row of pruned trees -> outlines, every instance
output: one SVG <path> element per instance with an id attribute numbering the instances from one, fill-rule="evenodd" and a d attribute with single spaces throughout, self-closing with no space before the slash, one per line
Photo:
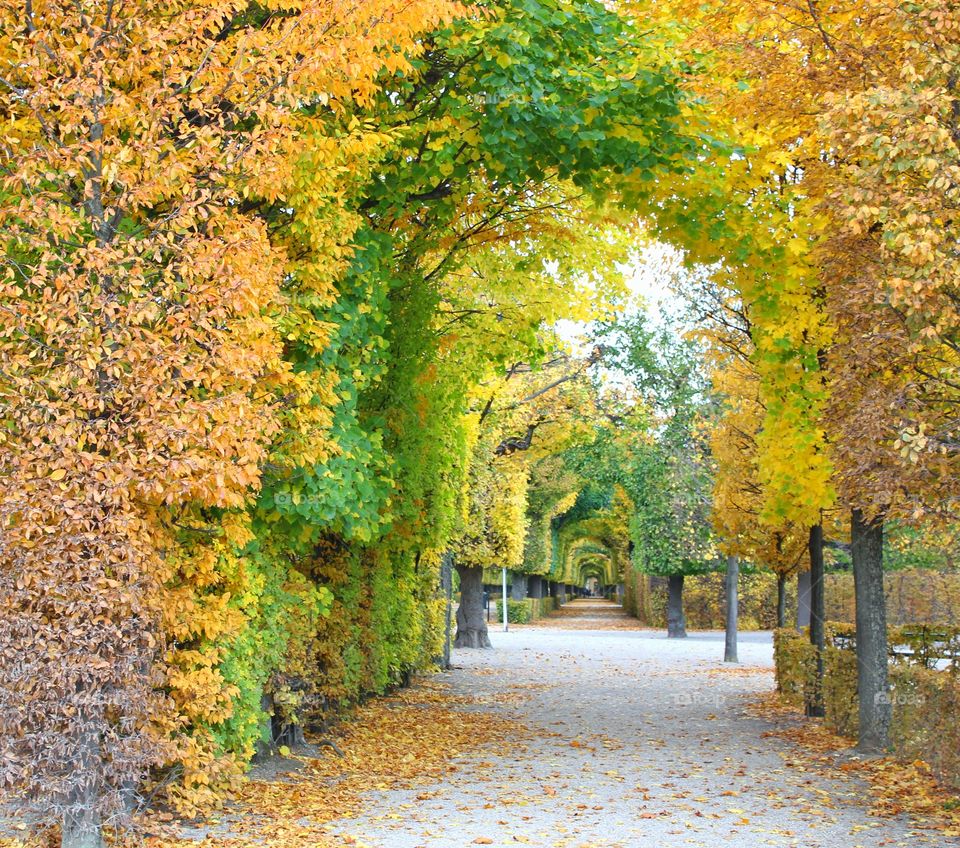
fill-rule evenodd
<path id="1" fill-rule="evenodd" d="M 813 589 L 812 641 L 823 650 L 822 579 L 824 539 L 849 548 L 856 582 L 860 748 L 868 752 L 887 749 L 890 717 L 882 561 L 884 528 L 893 525 L 936 530 L 954 522 L 957 472 L 957 258 L 952 230 L 955 219 L 960 132 L 956 102 L 960 17 L 954 5 L 933 0 L 910 3 L 673 3 L 689 20 L 688 43 L 703 50 L 708 71 L 697 84 L 744 152 L 722 178 L 744 204 L 716 212 L 712 242 L 691 247 L 690 258 L 707 266 L 713 289 L 696 297 L 713 319 L 708 331 L 714 355 L 715 383 L 728 400 L 713 442 L 718 471 L 714 505 L 728 549 L 788 570 L 800 558 L 808 561 Z"/>
<path id="2" fill-rule="evenodd" d="M 52 1 L 0 5 L 0 597 L 0 782 L 5 796 L 33 806 L 38 826 L 60 819 L 65 846 L 98 846 L 108 825 L 124 823 L 148 795 L 191 813 L 223 798 L 292 703 L 342 704 L 393 685 L 438 654 L 440 556 L 473 532 L 468 494 L 499 483 L 480 466 L 489 454 L 507 461 L 548 424 L 531 421 L 515 430 L 502 410 L 481 424 L 489 385 L 519 362 L 538 368 L 555 346 L 543 328 L 562 317 L 585 318 L 616 288 L 625 211 L 696 143 L 681 117 L 680 67 L 620 15 L 596 3 L 510 0 L 485 5 L 377 0 L 354 5 L 296 0 L 279 2 L 73 3 Z M 495 418 L 502 432 L 484 441 Z M 507 490 L 524 475 L 510 469 Z"/>

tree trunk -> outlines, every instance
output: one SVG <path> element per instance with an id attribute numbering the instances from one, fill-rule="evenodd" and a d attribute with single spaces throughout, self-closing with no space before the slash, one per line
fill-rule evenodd
<path id="1" fill-rule="evenodd" d="M 860 510 L 853 510 L 851 524 L 851 549 L 853 565 L 856 607 L 856 644 L 858 667 L 859 725 L 858 750 L 864 753 L 878 754 L 886 752 L 890 746 L 889 732 L 892 710 L 888 684 L 888 653 L 885 600 L 883 585 L 883 519 L 879 516 L 868 522 Z"/>
<path id="2" fill-rule="evenodd" d="M 777 627 L 781 628 L 785 627 L 786 621 L 786 575 L 782 574 L 777 574 Z"/>
<path id="3" fill-rule="evenodd" d="M 687 636 L 685 619 L 683 607 L 683 596 L 684 574 L 670 574 L 668 581 L 667 626 L 668 638 L 683 638 Z"/>
<path id="4" fill-rule="evenodd" d="M 104 848 L 103 825 L 98 803 L 100 786 L 97 776 L 102 770 L 103 764 L 99 762 L 101 747 L 100 741 L 93 732 L 84 732 L 81 741 L 80 754 L 74 763 L 75 775 L 80 779 L 69 794 L 62 821 L 61 838 L 61 848 Z"/>
<path id="5" fill-rule="evenodd" d="M 103 825 L 99 804 L 102 790 L 101 776 L 105 765 L 102 752 L 102 741 L 97 731 L 91 727 L 79 730 L 78 749 L 72 764 L 74 782 L 68 793 L 62 819 L 61 838 L 61 848 L 104 848 Z M 101 716 L 96 716 L 92 723 L 95 728 Z"/>
<path id="6" fill-rule="evenodd" d="M 528 591 L 529 597 L 536 600 L 540 600 L 544 595 L 544 582 L 542 577 L 538 575 L 533 575 L 529 577 Z"/>
<path id="7" fill-rule="evenodd" d="M 82 810 L 74 810 L 65 814 L 62 825 L 61 842 L 61 848 L 104 848 L 105 844 L 102 832 L 102 824 L 99 816 L 91 804 L 91 808 Z"/>
<path id="8" fill-rule="evenodd" d="M 449 669 L 451 664 L 452 608 L 453 581 L 452 577 L 453 571 L 453 554 L 449 551 L 444 553 L 441 563 L 441 586 L 445 601 L 444 640 L 442 660 L 442 669 Z M 481 584 L 481 606 L 482 604 L 483 588 Z"/>
<path id="9" fill-rule="evenodd" d="M 738 662 L 737 632 L 738 628 L 738 584 L 739 562 L 736 556 L 728 555 L 727 559 L 725 580 L 726 598 L 726 625 L 724 662 Z"/>
<path id="10" fill-rule="evenodd" d="M 515 571 L 511 573 L 511 585 L 510 590 L 511 598 L 516 601 L 526 600 L 528 587 L 528 574 Z"/>
<path id="11" fill-rule="evenodd" d="M 810 626 L 810 573 L 809 570 L 797 573 L 797 629 L 801 630 Z"/>
<path id="12" fill-rule="evenodd" d="M 823 535 L 822 524 L 810 528 L 809 540 L 810 576 L 810 641 L 816 650 L 816 666 L 814 688 L 808 695 L 806 706 L 806 714 L 810 716 L 821 717 L 825 714 L 822 695 L 823 685 L 824 617 L 823 572 L 824 568 L 823 551 Z"/>
<path id="13" fill-rule="evenodd" d="M 457 563 L 456 567 L 460 579 L 461 599 L 456 618 L 457 628 L 455 648 L 491 648 L 483 605 L 483 569 L 479 567 L 466 567 Z"/>

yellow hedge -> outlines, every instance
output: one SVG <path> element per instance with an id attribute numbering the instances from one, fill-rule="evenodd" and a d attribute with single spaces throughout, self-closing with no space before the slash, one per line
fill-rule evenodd
<path id="1" fill-rule="evenodd" d="M 908 761 L 924 760 L 942 783 L 960 790 L 960 677 L 951 670 L 938 671 L 923 665 L 930 662 L 929 654 L 917 653 L 916 662 L 902 655 L 890 663 L 892 713 L 891 738 L 895 754 Z M 840 735 L 855 738 L 858 730 L 857 667 L 852 625 L 831 623 L 827 625 L 827 643 L 824 654 L 824 672 L 823 695 L 827 724 Z M 785 627 L 774 632 L 774 648 L 778 691 L 786 702 L 801 708 L 815 686 L 815 653 L 806 634 Z M 902 646 L 918 642 L 918 628 L 890 628 L 889 639 L 891 646 Z"/>

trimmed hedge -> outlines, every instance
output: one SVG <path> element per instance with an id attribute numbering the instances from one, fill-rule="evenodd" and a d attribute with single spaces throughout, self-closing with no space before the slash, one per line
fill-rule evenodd
<path id="1" fill-rule="evenodd" d="M 806 635 L 806 631 L 802 634 L 791 628 L 782 628 L 774 631 L 773 637 L 777 690 L 783 700 L 793 706 L 801 708 L 809 701 L 815 679 L 815 666 L 816 654 L 813 646 Z"/>
<path id="2" fill-rule="evenodd" d="M 532 620 L 534 616 L 532 605 L 532 599 L 516 600 L 512 599 L 508 599 L 507 615 L 509 623 L 520 624 L 525 624 Z M 497 600 L 497 619 L 502 622 L 503 612 L 503 604 L 502 600 Z"/>
<path id="3" fill-rule="evenodd" d="M 893 625 L 904 625 L 913 622 L 932 622 L 949 625 L 960 625 L 960 574 L 953 570 L 945 571 L 923 568 L 884 573 L 884 588 L 888 622 Z M 853 623 L 855 619 L 855 609 L 853 575 L 848 572 L 825 574 L 825 594 L 826 614 L 827 620 Z"/>
<path id="4" fill-rule="evenodd" d="M 508 599 L 508 623 L 524 624 L 547 615 L 559 607 L 559 600 L 549 596 L 538 599 L 530 598 L 522 600 Z M 502 600 L 498 599 L 496 603 L 496 612 L 498 621 L 502 621 L 503 610 L 502 605 Z"/>
<path id="5" fill-rule="evenodd" d="M 897 663 L 893 670 L 893 718 L 891 733 L 897 754 L 909 760 L 921 759 L 926 762 L 941 781 L 955 789 L 960 790 L 960 683 L 956 676 L 913 665 Z"/>
<path id="6" fill-rule="evenodd" d="M 723 629 L 725 625 L 724 588 L 724 575 L 721 571 L 685 577 L 684 589 L 684 607 L 688 629 Z M 741 573 L 738 583 L 739 594 L 740 630 L 744 631 L 775 628 L 777 612 L 777 580 L 774 574 L 767 572 Z M 629 568 L 624 577 L 624 595 L 622 603 L 627 612 L 636 617 L 645 625 L 655 627 L 666 627 L 666 610 L 667 582 L 665 578 L 650 575 Z M 796 581 L 792 578 L 787 584 L 787 602 L 788 618 L 796 618 Z"/>
<path id="7" fill-rule="evenodd" d="M 533 600 L 532 603 L 539 607 L 537 617 L 544 617 L 559 607 L 559 599 L 547 596 L 537 600 Z"/>
<path id="8" fill-rule="evenodd" d="M 960 574 L 929 569 L 910 569 L 884 574 L 888 623 L 905 626 L 913 622 L 934 622 L 945 625 L 960 626 Z M 684 592 L 687 623 L 691 629 L 723 629 L 725 621 L 723 572 L 686 577 Z M 771 629 L 776 626 L 777 581 L 774 574 L 767 572 L 741 573 L 739 582 L 740 630 Z M 666 581 L 629 568 L 624 577 L 625 592 L 624 607 L 646 625 L 665 627 Z M 853 575 L 845 572 L 825 574 L 826 617 L 831 621 L 854 623 Z M 796 578 L 791 576 L 786 585 L 787 617 L 791 623 L 796 620 Z"/>
<path id="9" fill-rule="evenodd" d="M 915 627 L 891 628 L 889 638 L 894 658 L 890 666 L 891 697 L 893 709 L 891 739 L 895 755 L 909 761 L 920 759 L 927 763 L 940 781 L 951 788 L 960 790 L 960 676 L 955 662 L 948 670 L 938 671 L 926 666 L 932 661 L 928 636 Z M 848 624 L 827 624 L 824 658 L 823 698 L 827 725 L 841 735 L 856 739 L 858 728 L 857 669 L 853 628 Z M 815 686 L 815 652 L 806 634 L 785 627 L 774 634 L 777 687 L 782 699 L 801 708 Z M 905 654 L 902 647 L 919 641 L 927 648 L 926 653 Z"/>

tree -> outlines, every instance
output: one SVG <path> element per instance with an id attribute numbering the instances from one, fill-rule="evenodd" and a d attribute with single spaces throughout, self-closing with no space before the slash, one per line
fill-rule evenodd
<path id="1" fill-rule="evenodd" d="M 709 400 L 699 372 L 694 343 L 680 339 L 671 328 L 651 332 L 642 316 L 634 314 L 604 328 L 599 336 L 616 349 L 610 364 L 630 380 L 642 403 L 638 414 L 621 429 L 622 484 L 635 507 L 630 522 L 634 564 L 645 572 L 668 577 L 667 621 L 669 637 L 686 636 L 682 597 L 684 577 L 716 567 L 716 543 L 709 524 L 712 465 L 707 444 L 705 424 Z"/>
<path id="2" fill-rule="evenodd" d="M 790 229 L 803 240 L 792 245 L 816 275 L 808 289 L 807 309 L 827 315 L 836 333 L 804 332 L 816 358 L 831 400 L 824 416 L 822 401 L 811 410 L 810 422 L 828 437 L 840 496 L 847 509 L 864 512 L 856 526 L 894 516 L 933 516 L 956 475 L 944 473 L 952 461 L 950 426 L 935 423 L 951 402 L 955 312 L 950 293 L 955 268 L 944 236 L 953 206 L 948 171 L 956 157 L 956 115 L 952 109 L 957 19 L 954 11 L 936 2 L 893 7 L 883 4 L 716 4 L 687 12 L 703 15 L 694 29 L 698 43 L 711 49 L 713 72 L 703 83 L 734 120 L 753 126 L 763 172 L 789 201 Z M 866 668 L 884 663 L 881 629 L 858 640 Z M 863 609 L 862 626 L 882 629 L 881 617 Z M 878 580 L 882 570 L 874 564 L 862 570 L 862 578 Z M 880 545 L 856 545 L 862 555 L 879 555 Z M 862 691 L 863 699 L 883 701 L 886 692 Z M 938 443 L 927 437 L 934 432 L 946 440 Z"/>
<path id="3" fill-rule="evenodd" d="M 591 384 L 585 379 L 586 369 L 597 362 L 596 356 L 580 360 L 564 355 L 556 355 L 538 370 L 517 362 L 502 377 L 478 388 L 477 441 L 471 463 L 467 518 L 454 540 L 455 559 L 461 580 L 461 602 L 458 614 L 457 647 L 490 647 L 482 606 L 482 573 L 485 568 L 506 567 L 513 572 L 513 584 L 523 592 L 513 595 L 518 601 L 526 598 L 528 572 L 522 568 L 529 535 L 527 522 L 530 471 L 540 462 L 593 433 L 580 419 L 585 419 L 584 394 Z"/>
<path id="4" fill-rule="evenodd" d="M 526 503 L 526 469 L 523 462 L 512 459 L 498 461 L 489 441 L 480 440 L 472 458 L 468 513 L 464 527 L 453 548 L 456 567 L 460 577 L 461 599 L 457 614 L 457 631 L 455 644 L 457 648 L 490 648 L 482 602 L 484 568 L 494 566 L 512 567 L 520 563 L 523 547 L 523 519 Z"/>
<path id="5" fill-rule="evenodd" d="M 773 519 L 765 516 L 765 491 L 760 475 L 758 442 L 766 415 L 760 392 L 760 377 L 753 359 L 754 353 L 748 309 L 736 295 L 719 287 L 708 276 L 704 279 L 681 278 L 680 290 L 686 301 L 699 336 L 705 342 L 705 365 L 710 368 L 712 389 L 720 401 L 721 413 L 711 430 L 710 449 L 715 465 L 711 520 L 722 547 L 727 554 L 773 570 L 778 578 L 777 622 L 779 627 L 785 626 L 785 585 L 787 577 L 797 571 L 807 550 L 807 534 L 804 527 L 788 517 Z"/>
<path id="6" fill-rule="evenodd" d="M 724 662 L 738 662 L 737 640 L 738 618 L 738 560 L 736 556 L 728 554 L 725 575 L 725 643 Z"/>
<path id="7" fill-rule="evenodd" d="M 0 8 L 4 135 L 0 149 L 0 219 L 5 247 L 0 288 L 0 337 L 4 363 L 0 383 L 0 582 L 5 602 L 0 614 L 0 785 L 36 806 L 40 823 L 61 815 L 64 846 L 97 846 L 104 822 L 122 822 L 134 801 L 138 779 L 169 752 L 167 735 L 185 725 L 159 686 L 176 690 L 176 672 L 162 662 L 164 621 L 179 597 L 162 586 L 186 553 L 177 534 L 196 514 L 225 516 L 214 532 L 240 540 L 246 535 L 242 513 L 256 491 L 271 442 L 278 435 L 285 398 L 307 390 L 284 361 L 278 325 L 287 257 L 262 209 L 284 201 L 306 116 L 296 105 L 370 96 L 384 66 L 402 67 L 415 30 L 438 22 L 451 11 L 440 4 L 415 3 L 401 9 L 379 1 L 344 14 L 309 2 L 284 7 L 186 3 L 175 15 L 151 3 L 77 5 L 52 2 Z M 187 573 L 208 575 L 214 551 L 201 544 Z M 329 47 L 346 43 L 339 62 L 330 62 Z M 327 196 L 337 215 L 337 192 Z"/>
<path id="8" fill-rule="evenodd" d="M 563 452 L 558 452 L 544 457 L 533 464 L 531 470 L 526 521 L 526 538 L 523 557 L 524 569 L 530 573 L 542 576 L 550 576 L 554 565 L 555 549 L 555 520 L 569 511 L 576 503 L 583 484 L 582 479 L 571 469 Z"/>

